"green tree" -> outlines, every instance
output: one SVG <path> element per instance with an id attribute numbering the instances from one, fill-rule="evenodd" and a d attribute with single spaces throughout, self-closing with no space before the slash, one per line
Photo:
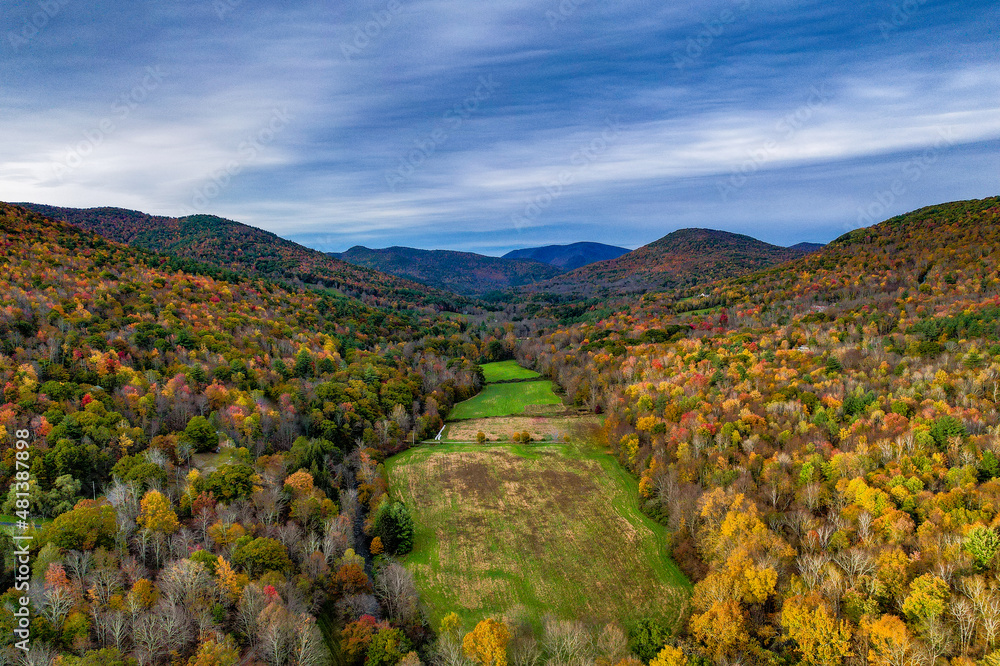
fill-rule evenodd
<path id="1" fill-rule="evenodd" d="M 39 539 L 41 543 L 52 543 L 63 550 L 92 550 L 99 547 L 110 548 L 114 547 L 114 537 L 118 530 L 115 511 L 110 505 L 97 503 L 91 500 L 81 500 L 73 509 L 58 516 L 43 529 Z"/>
<path id="2" fill-rule="evenodd" d="M 629 632 L 628 641 L 630 651 L 647 663 L 655 658 L 670 637 L 670 631 L 657 621 L 651 618 L 641 619 Z"/>
<path id="3" fill-rule="evenodd" d="M 391 501 L 386 498 L 379 504 L 373 524 L 373 535 L 380 537 L 386 552 L 393 555 L 401 555 L 411 552 L 413 545 L 413 533 L 414 529 L 412 518 L 406 505 L 398 501 Z"/>
<path id="4" fill-rule="evenodd" d="M 188 441 L 196 451 L 201 453 L 213 451 L 218 447 L 218 435 L 215 429 L 204 416 L 196 416 L 191 418 L 186 427 L 184 433 L 184 439 Z"/>
<path id="5" fill-rule="evenodd" d="M 410 643 L 399 628 L 383 628 L 373 635 L 368 645 L 366 652 L 365 666 L 395 666 L 411 648 Z"/>
<path id="6" fill-rule="evenodd" d="M 237 540 L 233 553 L 232 559 L 233 563 L 241 567 L 253 578 L 267 571 L 289 572 L 292 568 L 292 564 L 285 546 L 277 540 L 265 537 L 260 537 L 255 539 L 245 536 Z"/>
<path id="7" fill-rule="evenodd" d="M 977 566 L 981 569 L 986 569 L 1000 550 L 1000 536 L 994 529 L 981 525 L 975 525 L 968 533 L 965 539 L 964 548 L 973 558 Z"/>

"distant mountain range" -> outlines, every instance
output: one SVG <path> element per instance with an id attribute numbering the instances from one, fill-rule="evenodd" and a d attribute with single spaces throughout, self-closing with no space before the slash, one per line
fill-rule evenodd
<path id="1" fill-rule="evenodd" d="M 343 253 L 328 253 L 333 257 L 359 266 L 363 266 L 450 291 L 459 294 L 471 296 L 482 295 L 491 291 L 502 291 L 554 277 L 564 272 L 558 267 L 536 261 L 493 257 L 467 252 L 440 250 L 424 250 L 398 246 L 381 249 L 372 249 L 356 245 Z"/>
<path id="2" fill-rule="evenodd" d="M 823 246 L 812 242 L 782 248 L 744 235 L 708 229 L 680 229 L 636 250 L 589 242 L 518 249 L 498 258 L 467 252 L 392 247 L 379 250 L 356 246 L 343 253 L 321 253 L 255 227 L 207 214 L 175 218 L 110 207 L 79 209 L 27 203 L 19 204 L 32 211 L 74 224 L 119 242 L 252 275 L 328 287 L 376 306 L 458 308 L 470 297 L 480 297 L 495 291 L 566 294 L 584 297 L 611 296 L 688 287 L 723 278 L 739 276 L 809 254 Z"/>
<path id="3" fill-rule="evenodd" d="M 524 287 L 529 291 L 595 296 L 603 294 L 635 293 L 697 285 L 713 280 L 742 275 L 806 255 L 823 246 L 805 242 L 789 248 L 772 245 L 745 235 L 709 229 L 681 229 L 637 249 L 615 258 L 590 264 L 554 278 Z"/>
<path id="4" fill-rule="evenodd" d="M 557 267 L 565 271 L 570 271 L 595 262 L 614 259 L 631 251 L 626 248 L 618 247 L 594 242 L 579 242 L 566 245 L 552 245 L 514 250 L 504 255 L 503 258 L 508 259 L 534 260 Z"/>

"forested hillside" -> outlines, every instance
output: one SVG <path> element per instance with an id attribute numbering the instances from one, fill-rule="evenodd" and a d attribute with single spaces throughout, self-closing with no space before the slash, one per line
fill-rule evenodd
<path id="1" fill-rule="evenodd" d="M 641 293 L 648 291 L 666 291 L 705 283 L 712 280 L 741 275 L 802 256 L 811 250 L 803 248 L 786 248 L 772 245 L 744 235 L 708 229 L 681 229 L 619 257 L 586 265 L 556 278 L 525 288 L 531 291 L 578 295 L 584 297 Z"/>
<path id="2" fill-rule="evenodd" d="M 196 264 L 134 249 L 7 204 L 0 205 L 0 325 L 1 331 L 0 496 L 7 519 L 37 524 L 30 542 L 32 663 L 48 663 L 56 652 L 89 656 L 86 664 L 163 663 L 234 664 L 242 654 L 277 664 L 325 664 L 338 626 L 366 615 L 382 618 L 371 631 L 378 641 L 417 647 L 428 639 L 408 577 L 388 560 L 373 560 L 369 545 L 375 536 L 387 554 L 405 549 L 408 520 L 405 510 L 388 501 L 381 460 L 410 441 L 434 432 L 452 403 L 474 394 L 482 378 L 472 362 L 490 349 L 510 354 L 509 342 L 467 328 L 464 321 L 394 313 L 334 294 L 289 287 Z M 0 529 L 3 644 L 11 644 L 21 594 L 13 589 L 14 562 L 8 526 Z M 403 586 L 388 590 L 383 584 L 391 578 Z"/>
<path id="3" fill-rule="evenodd" d="M 364 266 L 466 296 L 478 296 L 493 291 L 505 290 L 546 279 L 561 274 L 561 269 L 534 260 L 517 260 L 487 256 L 473 253 L 442 250 L 425 250 L 403 247 L 392 247 L 381 249 L 372 249 L 356 245 L 343 253 L 330 253 L 335 257 L 356 265 Z"/>
<path id="4" fill-rule="evenodd" d="M 696 583 L 686 632 L 671 641 L 681 652 L 660 654 L 671 665 L 699 657 L 715 663 L 899 664 L 968 663 L 993 653 L 1000 635 L 1000 502 L 1000 421 L 997 408 L 1000 395 L 1000 198 L 933 206 L 846 234 L 819 252 L 779 267 L 713 285 L 698 303 L 669 294 L 647 297 L 639 307 L 598 322 L 567 327 L 523 344 L 520 353 L 582 404 L 607 414 L 603 430 L 606 442 L 639 477 L 645 510 L 671 527 L 674 557 Z"/>
<path id="5" fill-rule="evenodd" d="M 336 289 L 344 294 L 374 305 L 396 308 L 430 307 L 455 311 L 464 304 L 464 299 L 391 275 L 351 264 L 284 239 L 267 231 L 211 215 L 196 215 L 180 218 L 163 217 L 117 208 L 74 209 L 23 203 L 26 208 L 53 218 L 66 221 L 113 240 L 148 250 L 162 252 L 259 277 L 289 280 Z"/>

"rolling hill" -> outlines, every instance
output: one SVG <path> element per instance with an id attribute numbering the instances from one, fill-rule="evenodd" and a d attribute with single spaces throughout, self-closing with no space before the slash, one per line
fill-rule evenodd
<path id="1" fill-rule="evenodd" d="M 579 242 L 566 245 L 552 245 L 514 250 L 504 255 L 504 259 L 528 259 L 542 262 L 559 268 L 565 271 L 570 271 L 592 263 L 616 258 L 629 252 L 627 248 L 618 247 L 594 242 Z"/>
<path id="2" fill-rule="evenodd" d="M 474 296 L 497 290 L 504 290 L 547 279 L 563 273 L 562 269 L 537 261 L 492 257 L 473 253 L 442 250 L 424 250 L 398 246 L 381 249 L 372 249 L 356 245 L 343 253 L 329 253 L 334 257 L 352 264 L 366 267 L 463 295 Z"/>
<path id="3" fill-rule="evenodd" d="M 637 293 L 693 286 L 720 279 L 742 275 L 803 256 L 811 251 L 808 246 L 788 248 L 772 245 L 745 235 L 710 229 L 681 229 L 649 244 L 616 258 L 587 265 L 552 279 L 525 288 L 531 291 L 589 296 Z"/>
<path id="4" fill-rule="evenodd" d="M 429 289 L 424 285 L 346 262 L 289 241 L 265 230 L 211 215 L 196 215 L 178 218 L 151 215 L 137 211 L 108 207 L 81 209 L 23 203 L 18 205 L 51 218 L 68 222 L 112 240 L 145 249 L 174 255 L 252 275 L 332 288 L 372 305 L 398 307 L 431 307 L 450 310 L 460 307 L 464 300 L 446 292 Z"/>

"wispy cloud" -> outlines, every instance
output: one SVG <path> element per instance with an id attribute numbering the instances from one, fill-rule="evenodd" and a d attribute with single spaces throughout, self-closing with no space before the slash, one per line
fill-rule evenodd
<path id="1" fill-rule="evenodd" d="M 996 194 L 1000 189 L 996 159 L 1000 130 L 995 34 L 1000 11 L 993 3 L 938 0 L 898 17 L 891 6 L 855 6 L 765 0 L 716 0 L 657 7 L 642 3 L 433 0 L 380 0 L 333 8 L 315 0 L 270 5 L 249 0 L 196 3 L 181 10 L 160 3 L 58 0 L 59 7 L 25 43 L 0 45 L 5 67 L 0 83 L 0 199 L 80 206 L 118 205 L 167 215 L 200 209 L 251 223 L 330 251 L 356 244 L 466 248 L 496 253 L 524 244 L 594 240 L 638 246 L 684 225 L 728 228 L 783 243 L 829 239 L 839 234 L 913 156 L 936 145 L 933 171 L 884 206 L 886 216 L 936 201 Z M 600 135 L 608 118 L 617 119 L 614 139 L 551 194 L 576 152 Z M 40 10 L 35 1 L 13 0 L 5 8 L 7 23 L 18 30 Z M 440 132 L 444 112 L 473 98 L 476 106 L 444 137 Z M 123 119 L 113 104 L 139 86 L 143 97 Z M 546 200 L 544 215 L 523 214 L 538 196 Z M 144 85 L 146 66 L 164 74 L 153 88 Z M 426 147 L 434 149 L 409 160 L 416 141 Z M 270 130 L 276 108 L 289 118 Z M 481 80 L 497 82 L 477 95 Z"/>

